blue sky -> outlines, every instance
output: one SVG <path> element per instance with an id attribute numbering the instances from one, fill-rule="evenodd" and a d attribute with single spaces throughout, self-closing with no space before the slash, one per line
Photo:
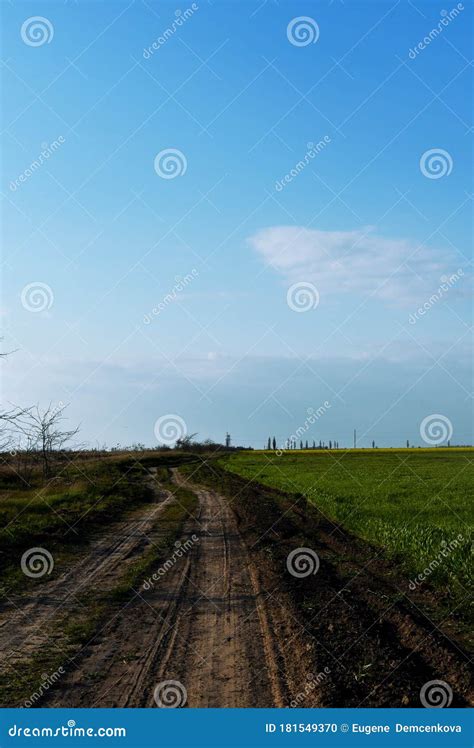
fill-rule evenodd
<path id="1" fill-rule="evenodd" d="M 70 418 L 82 422 L 82 438 L 93 443 L 156 443 L 155 423 L 162 415 L 178 415 L 192 433 L 221 440 L 228 429 L 236 442 L 261 446 L 270 433 L 282 441 L 305 421 L 308 409 L 331 403 L 307 437 L 350 444 L 356 426 L 362 445 L 420 443 L 420 422 L 439 413 L 452 423 L 452 443 L 471 443 L 469 330 L 472 314 L 469 258 L 472 232 L 472 39 L 472 5 L 411 2 L 202 2 L 177 5 L 169 2 L 58 2 L 2 3 L 3 272 L 2 321 L 5 348 L 17 350 L 3 365 L 3 400 L 18 403 L 69 403 Z M 155 156 L 169 149 L 177 151 L 177 174 L 165 179 L 155 168 Z M 311 38 L 292 36 L 288 25 L 303 16 L 309 31 Z M 28 38 L 28 22 L 41 16 L 39 36 Z M 294 284 L 305 284 L 307 296 L 295 297 Z M 30 168 L 46 147 L 48 154 L 38 168 Z M 447 289 L 439 292 L 441 279 L 454 276 Z"/>

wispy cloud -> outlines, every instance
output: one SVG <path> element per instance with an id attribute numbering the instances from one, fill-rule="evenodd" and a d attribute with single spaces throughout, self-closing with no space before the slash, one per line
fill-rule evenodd
<path id="1" fill-rule="evenodd" d="M 430 413 L 443 413 L 453 422 L 457 441 L 467 443 L 473 438 L 466 398 L 470 383 L 470 359 L 467 335 L 454 346 L 438 344 L 428 351 L 421 348 L 405 335 L 387 345 L 385 341 L 361 348 L 357 346 L 343 355 L 296 359 L 259 355 L 237 358 L 231 355 L 166 358 L 115 358 L 104 365 L 100 360 L 45 356 L 44 366 L 28 370 L 28 361 L 21 351 L 7 359 L 3 379 L 12 404 L 26 405 L 37 402 L 70 404 L 66 413 L 71 427 L 82 422 L 80 440 L 89 444 L 140 441 L 150 445 L 155 444 L 154 425 L 158 417 L 171 413 L 183 418 L 191 432 L 198 431 L 200 436 L 221 439 L 229 428 L 236 443 L 260 445 L 270 432 L 282 440 L 306 419 L 308 407 L 316 409 L 327 400 L 332 406 L 309 438 L 339 438 L 344 446 L 350 443 L 354 424 L 367 435 L 364 443 L 367 447 L 374 437 L 380 446 L 405 442 L 408 437 L 416 444 L 421 420 Z M 435 365 L 438 358 L 443 366 Z"/>
<path id="2" fill-rule="evenodd" d="M 386 302 L 405 304 L 415 302 L 438 286 L 442 277 L 456 271 L 462 264 L 462 256 L 453 250 L 445 251 L 435 250 L 413 240 L 390 238 L 378 234 L 375 228 L 370 226 L 348 231 L 322 231 L 296 226 L 276 226 L 262 229 L 249 238 L 250 244 L 260 256 L 289 282 L 305 280 L 316 284 L 321 294 L 347 293 L 371 295 Z"/>

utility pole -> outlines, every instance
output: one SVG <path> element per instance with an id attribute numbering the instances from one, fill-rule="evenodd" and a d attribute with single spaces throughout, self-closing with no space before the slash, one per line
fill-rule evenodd
<path id="1" fill-rule="evenodd" d="M 354 429 L 353 436 L 353 448 L 356 449 L 356 429 Z"/>

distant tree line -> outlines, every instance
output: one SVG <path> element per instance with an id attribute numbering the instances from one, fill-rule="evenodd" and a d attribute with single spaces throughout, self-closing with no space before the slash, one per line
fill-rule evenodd
<path id="1" fill-rule="evenodd" d="M 310 449 L 314 450 L 321 449 L 339 449 L 339 442 L 335 440 L 331 440 L 327 443 L 321 440 L 320 439 L 317 445 L 316 442 L 313 438 L 311 445 L 307 439 L 304 443 L 301 439 L 299 445 L 299 450 L 306 450 Z M 287 450 L 294 450 L 298 448 L 298 443 L 296 437 L 287 438 L 283 448 Z M 271 437 L 268 437 L 266 448 L 269 451 L 277 451 L 277 444 L 275 436 Z"/>

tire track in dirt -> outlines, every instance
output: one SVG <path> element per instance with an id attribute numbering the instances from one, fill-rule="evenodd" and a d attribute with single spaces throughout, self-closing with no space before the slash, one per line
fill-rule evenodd
<path id="1" fill-rule="evenodd" d="M 301 495 L 290 494 L 240 477 L 215 465 L 210 468 L 204 464 L 196 472 L 199 479 L 208 485 L 221 487 L 239 519 L 239 525 L 248 545 L 258 553 L 265 569 L 265 558 L 271 559 L 269 565 L 280 578 L 280 586 L 289 598 L 288 610 L 293 612 L 304 627 L 306 640 L 313 643 L 313 673 L 328 673 L 316 694 L 307 694 L 302 670 L 298 692 L 294 691 L 293 701 L 303 706 L 348 707 L 419 707 L 421 687 L 434 680 L 443 680 L 452 693 L 452 706 L 467 706 L 474 703 L 470 674 L 470 658 L 462 642 L 463 628 L 448 611 L 437 625 L 429 616 L 431 599 L 421 590 L 416 596 L 406 594 L 409 581 L 398 563 L 383 557 L 383 551 L 351 535 L 328 519 Z M 297 578 L 285 571 L 289 554 L 302 546 L 317 550 L 320 562 L 317 573 Z M 285 643 L 290 650 L 294 641 L 290 636 Z"/>
<path id="2" fill-rule="evenodd" d="M 181 540 L 182 544 L 193 538 L 189 551 L 170 568 L 150 590 L 141 589 L 132 603 L 118 613 L 86 649 L 75 671 L 66 676 L 46 701 L 47 706 L 155 707 L 154 690 L 157 685 L 166 681 L 178 681 L 186 688 L 188 707 L 262 707 L 285 706 L 303 677 L 306 654 L 298 659 L 300 628 L 288 614 L 285 604 L 261 587 L 258 571 L 239 532 L 236 518 L 227 501 L 214 491 L 198 486 L 191 486 L 174 470 L 174 477 L 178 484 L 195 492 L 199 500 L 199 509 L 185 524 Z M 295 643 L 287 661 L 282 657 L 283 643 L 291 635 Z"/>
<path id="3" fill-rule="evenodd" d="M 54 646 L 55 637 L 51 635 L 50 624 L 54 624 L 56 616 L 67 614 L 69 610 L 80 605 L 80 595 L 90 589 L 105 591 L 113 589 L 126 567 L 145 551 L 153 540 L 152 530 L 158 516 L 174 498 L 172 493 L 160 488 L 155 479 L 156 470 L 152 468 L 147 483 L 155 491 L 153 503 L 135 510 L 123 521 L 113 523 L 105 533 L 92 541 L 86 555 L 63 571 L 59 577 L 39 585 L 37 590 L 25 597 L 16 597 L 5 605 L 0 616 L 0 668 L 7 673 L 10 668 L 17 668 L 43 647 Z"/>
<path id="4" fill-rule="evenodd" d="M 165 569 L 152 584 L 141 585 L 125 605 L 110 602 L 109 618 L 69 665 L 65 676 L 42 698 L 40 706 L 67 707 L 155 707 L 154 688 L 176 680 L 187 690 L 187 707 L 271 707 L 295 704 L 306 707 L 331 706 L 420 706 L 419 691 L 423 683 L 442 676 L 454 690 L 454 705 L 469 703 L 469 676 L 463 652 L 398 597 L 396 568 L 373 555 L 373 550 L 316 515 L 312 508 L 258 486 L 249 489 L 250 495 L 235 501 L 204 485 L 192 485 L 174 469 L 174 482 L 196 494 L 199 506 L 185 522 L 181 532 L 181 554 L 171 550 L 168 560 L 159 556 L 148 574 Z M 7 632 L 14 636 L 17 646 L 38 649 L 43 641 L 25 616 L 44 626 L 54 616 L 59 597 L 71 597 L 71 611 L 76 604 L 72 595 L 78 587 L 113 590 L 129 561 L 137 560 L 147 547 L 144 532 L 159 545 L 169 530 L 158 514 L 174 495 L 157 489 L 157 504 L 134 512 L 127 522 L 118 523 L 96 542 L 87 558 L 30 598 L 21 615 L 17 611 L 0 626 L 0 647 Z M 286 556 L 296 545 L 309 541 L 317 546 L 321 562 L 318 574 L 297 580 L 286 573 Z M 239 494 L 237 483 L 234 490 L 224 489 L 231 497 Z M 26 632 L 16 630 L 26 620 Z M 260 543 L 265 526 L 265 543 Z"/>
<path id="5" fill-rule="evenodd" d="M 215 492 L 196 488 L 201 510 L 199 520 L 201 534 L 194 561 L 190 566 L 185 596 L 174 624 L 174 635 L 166 653 L 160 662 L 155 677 L 158 681 L 168 679 L 170 671 L 173 679 L 181 680 L 187 689 L 189 706 L 254 706 L 257 700 L 277 706 L 283 706 L 281 678 L 276 666 L 269 627 L 261 624 L 265 619 L 265 604 L 243 542 L 238 532 L 235 518 L 226 501 Z M 143 695 L 138 698 L 142 705 L 153 706 L 153 695 L 149 692 L 145 700 Z"/>

